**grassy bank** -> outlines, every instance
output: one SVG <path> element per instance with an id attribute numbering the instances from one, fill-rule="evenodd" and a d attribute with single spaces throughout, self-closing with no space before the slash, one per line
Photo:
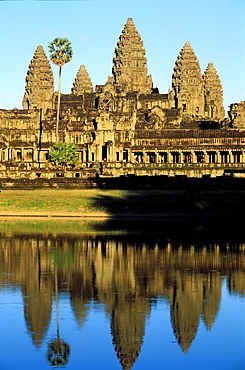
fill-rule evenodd
<path id="1" fill-rule="evenodd" d="M 184 190 L 176 190 L 172 191 L 160 190 L 110 190 L 92 189 L 74 190 L 52 189 L 42 189 L 40 190 L 2 190 L 0 194 L 0 215 L 20 213 L 24 215 L 33 214 L 47 215 L 90 216 L 105 216 L 112 217 L 118 215 L 134 215 L 149 216 L 155 214 L 162 215 L 166 214 L 189 213 L 206 214 L 206 213 L 230 215 L 233 216 L 244 213 L 245 205 L 245 191 L 226 191 L 228 192 L 210 191 L 192 192 Z"/>
<path id="2" fill-rule="evenodd" d="M 181 192 L 175 192 L 175 198 L 169 197 L 169 192 L 156 190 L 151 191 L 117 190 L 108 190 L 90 189 L 76 190 L 54 189 L 40 189 L 36 190 L 2 190 L 0 194 L 0 212 L 31 212 L 52 213 L 85 214 L 103 214 L 108 215 L 121 213 L 156 212 L 168 209 L 171 202 L 171 209 L 176 203 L 176 196 Z"/>
<path id="3" fill-rule="evenodd" d="M 0 194 L 0 212 L 42 212 L 53 213 L 51 212 L 60 213 L 86 213 L 101 212 L 104 210 L 100 207 L 96 207 L 95 200 L 99 195 L 97 190 L 67 190 L 45 189 L 40 189 L 36 190 L 2 190 Z M 117 192 L 115 192 L 115 196 L 117 196 Z"/>

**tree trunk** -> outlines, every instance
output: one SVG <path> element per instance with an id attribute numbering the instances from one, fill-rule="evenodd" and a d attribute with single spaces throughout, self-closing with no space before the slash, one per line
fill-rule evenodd
<path id="1" fill-rule="evenodd" d="M 56 143 L 60 142 L 59 141 L 59 121 L 60 107 L 60 103 L 61 87 L 61 75 L 62 67 L 59 67 L 59 72 L 58 89 L 58 100 L 57 111 L 56 128 Z"/>

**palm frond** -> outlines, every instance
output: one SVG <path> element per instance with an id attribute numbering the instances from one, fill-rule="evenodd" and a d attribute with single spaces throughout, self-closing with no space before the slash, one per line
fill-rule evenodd
<path id="1" fill-rule="evenodd" d="M 72 59 L 73 53 L 72 49 L 71 44 L 68 39 L 55 38 L 52 43 L 49 44 L 50 59 L 53 63 L 58 65 L 62 67 L 65 63 L 67 63 Z"/>

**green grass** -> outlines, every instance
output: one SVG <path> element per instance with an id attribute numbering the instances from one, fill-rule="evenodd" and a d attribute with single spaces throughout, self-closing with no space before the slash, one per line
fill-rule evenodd
<path id="1" fill-rule="evenodd" d="M 19 234 L 28 233 L 39 233 L 43 235 L 66 234 L 81 234 L 88 233 L 93 234 L 97 231 L 98 227 L 106 223 L 98 220 L 84 219 L 79 220 L 71 218 L 72 219 L 64 219 L 46 218 L 42 220 L 38 218 L 37 219 L 29 217 L 31 218 L 19 218 L 0 218 L 0 233 L 9 233 Z"/>
<path id="2" fill-rule="evenodd" d="M 165 192 L 160 190 L 154 190 L 150 191 L 144 190 L 106 190 L 92 189 L 74 190 L 55 189 L 27 190 L 2 190 L 0 194 L 0 211 L 27 212 L 29 211 L 34 212 L 79 213 L 87 214 L 96 213 L 116 214 L 158 212 L 171 209 L 176 209 L 182 201 L 182 197 L 180 192 L 176 192 L 170 196 L 169 192 Z"/>
<path id="3" fill-rule="evenodd" d="M 100 212 L 105 212 L 110 204 L 105 204 L 97 200 L 108 197 L 108 203 L 114 202 L 113 201 L 118 198 L 123 199 L 128 196 L 125 191 L 108 190 L 108 191 L 90 189 L 80 190 L 74 190 L 43 189 L 39 190 L 27 190 L 29 191 L 21 190 L 2 190 L 0 194 L 0 211 L 21 211 L 19 212 L 28 211 L 55 212 L 83 213 Z"/>
<path id="4" fill-rule="evenodd" d="M 245 192 L 241 191 L 213 192 L 206 191 L 193 193 L 182 191 L 142 190 L 112 190 L 90 189 L 75 190 L 53 189 L 39 189 L 37 190 L 2 190 L 0 193 L 0 213 L 5 211 L 12 212 L 39 212 L 43 214 L 54 212 L 60 214 L 64 213 L 72 215 L 78 214 L 89 215 L 97 215 L 103 213 L 108 215 L 123 214 L 134 214 L 149 215 L 154 213 L 163 214 L 166 212 L 197 212 L 202 213 L 211 211 L 216 213 L 221 212 L 225 213 L 230 212 L 234 213 L 237 211 L 243 213 L 245 209 Z"/>

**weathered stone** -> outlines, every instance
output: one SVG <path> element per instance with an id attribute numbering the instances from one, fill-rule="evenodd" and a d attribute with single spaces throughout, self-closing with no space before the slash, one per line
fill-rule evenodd
<path id="1" fill-rule="evenodd" d="M 225 115 L 223 104 L 223 92 L 221 82 L 218 75 L 216 70 L 213 65 L 213 63 L 209 63 L 207 68 L 205 71 L 203 76 L 204 84 L 205 115 L 212 119 L 216 119 L 220 120 L 224 119 Z"/>
<path id="2" fill-rule="evenodd" d="M 44 51 L 42 46 L 38 46 L 30 63 L 26 78 L 25 94 L 24 95 L 22 104 L 24 109 L 38 109 L 42 108 L 45 112 L 47 108 L 52 108 L 52 104 L 54 91 L 54 82 L 53 75 L 50 64 Z"/>
<path id="3" fill-rule="evenodd" d="M 200 68 L 199 63 L 197 59 L 189 42 L 186 42 L 179 55 L 176 61 L 174 71 L 172 78 L 172 85 L 174 92 L 175 108 L 181 108 L 183 113 L 196 117 L 196 116 L 200 117 L 204 116 L 204 92 L 203 81 Z"/>
<path id="4" fill-rule="evenodd" d="M 81 65 L 77 74 L 71 90 L 71 94 L 76 95 L 82 95 L 85 93 L 93 93 L 93 90 L 92 83 L 87 71 L 86 70 L 84 65 Z"/>
<path id="5" fill-rule="evenodd" d="M 113 60 L 113 67 L 112 71 L 115 85 L 125 92 L 135 91 L 144 94 L 152 93 L 152 80 L 151 76 L 147 76 L 147 60 L 145 56 L 145 51 L 141 37 L 136 29 L 132 18 L 128 18 L 127 22 L 119 38 L 115 52 L 115 56 Z"/>
<path id="6" fill-rule="evenodd" d="M 241 101 L 243 102 L 231 104 L 229 113 L 229 117 L 231 122 L 232 127 L 237 128 L 245 129 L 245 101 Z"/>

